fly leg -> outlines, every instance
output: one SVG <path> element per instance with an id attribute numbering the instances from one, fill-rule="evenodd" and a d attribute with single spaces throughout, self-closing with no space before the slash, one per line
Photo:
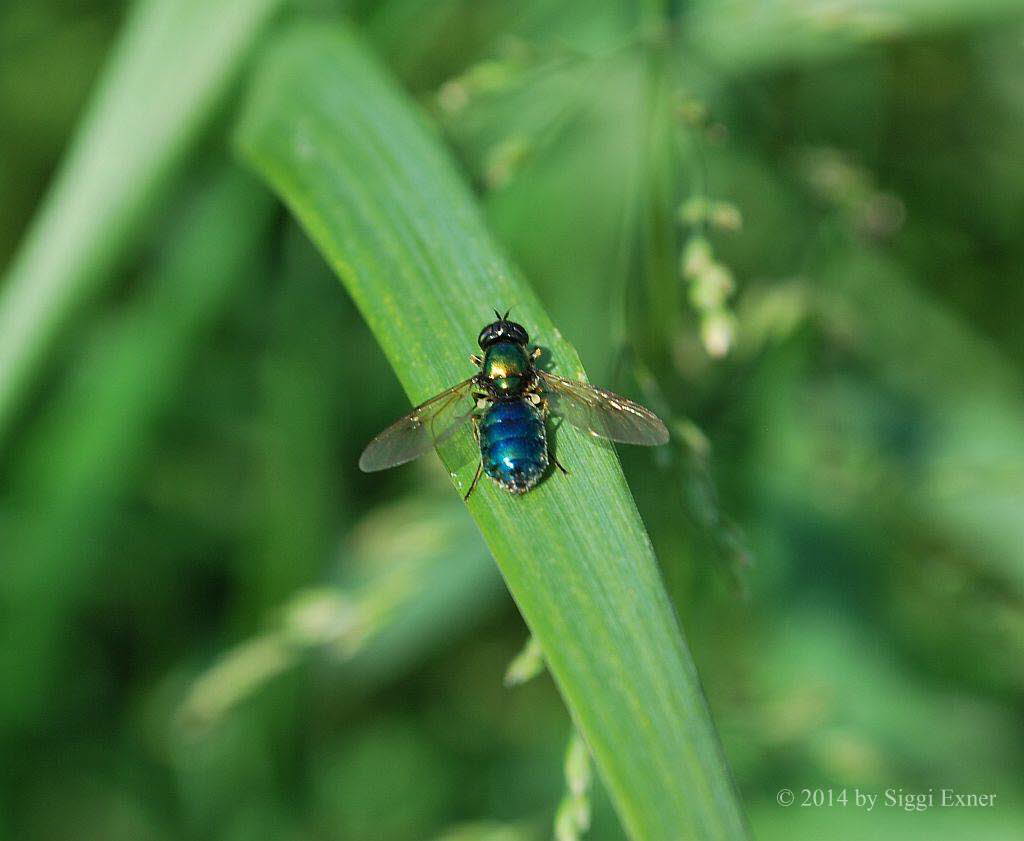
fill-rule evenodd
<path id="1" fill-rule="evenodd" d="M 534 405 L 541 407 L 542 417 L 546 423 L 549 413 L 549 408 L 547 402 L 543 400 L 540 394 L 536 393 L 531 393 L 528 398 Z M 550 438 L 547 441 L 547 451 L 549 462 L 559 469 L 563 475 L 568 475 L 569 471 L 558 461 L 551 447 Z"/>
<path id="2" fill-rule="evenodd" d="M 464 501 L 468 501 L 468 499 L 473 492 L 481 476 L 483 462 L 482 464 L 482 457 L 478 464 L 474 477 L 468 490 L 464 496 Z M 472 418 L 472 430 L 479 449 L 479 439 L 478 418 L 474 415 Z M 473 395 L 479 399 L 483 397 L 482 395 Z"/>
<path id="3" fill-rule="evenodd" d="M 568 475 L 569 471 L 559 462 L 552 451 L 550 443 L 548 443 L 547 450 L 549 461 L 560 470 L 563 475 Z"/>
<path id="4" fill-rule="evenodd" d="M 464 496 L 464 501 L 468 501 L 468 499 L 474 490 L 482 473 L 482 458 L 478 465 L 474 477 L 468 490 Z"/>

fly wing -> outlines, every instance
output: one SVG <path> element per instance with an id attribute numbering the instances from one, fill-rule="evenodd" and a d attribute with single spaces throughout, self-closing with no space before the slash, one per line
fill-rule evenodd
<path id="1" fill-rule="evenodd" d="M 405 463 L 414 459 L 447 440 L 472 417 L 474 406 L 464 399 L 469 395 L 474 381 L 472 377 L 425 401 L 381 432 L 366 446 L 359 460 L 359 468 L 365 472 L 379 471 Z"/>
<path id="2" fill-rule="evenodd" d="M 606 390 L 594 387 L 586 383 L 566 379 L 544 371 L 537 371 L 540 379 L 551 395 L 555 411 L 575 426 L 595 436 L 623 443 L 652 446 L 666 443 L 669 439 L 669 432 L 665 425 L 656 415 L 633 401 Z"/>

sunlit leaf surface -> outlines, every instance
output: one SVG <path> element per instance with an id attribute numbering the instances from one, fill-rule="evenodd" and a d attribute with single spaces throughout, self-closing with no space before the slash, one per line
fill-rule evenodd
<path id="1" fill-rule="evenodd" d="M 285 34 L 260 69 L 238 139 L 243 155 L 285 200 L 343 280 L 414 402 L 419 402 L 472 373 L 466 358 L 480 327 L 495 306 L 508 309 L 550 353 L 559 371 L 576 379 L 582 371 L 578 358 L 545 314 L 535 296 L 493 244 L 466 189 L 428 126 L 352 35 L 335 27 L 301 26 Z M 689 654 L 661 582 L 655 559 L 613 450 L 566 426 L 558 432 L 559 457 L 573 474 L 551 477 L 527 496 L 515 499 L 491 484 L 482 485 L 469 506 L 590 748 L 629 833 L 636 839 L 743 838 L 743 823 Z M 474 469 L 471 465 L 452 475 L 457 488 L 464 491 Z M 446 453 L 450 466 L 460 461 Z"/>

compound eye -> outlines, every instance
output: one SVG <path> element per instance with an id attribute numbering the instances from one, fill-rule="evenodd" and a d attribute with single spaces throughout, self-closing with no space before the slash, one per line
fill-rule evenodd
<path id="1" fill-rule="evenodd" d="M 494 325 L 490 324 L 483 328 L 478 337 L 478 344 L 482 349 L 486 349 L 487 345 L 495 338 L 494 333 Z"/>

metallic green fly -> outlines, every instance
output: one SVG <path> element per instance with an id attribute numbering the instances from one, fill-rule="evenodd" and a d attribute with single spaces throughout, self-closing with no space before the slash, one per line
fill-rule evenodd
<path id="1" fill-rule="evenodd" d="M 365 472 L 379 471 L 413 460 L 466 426 L 471 426 L 479 446 L 480 462 L 465 499 L 473 492 L 482 472 L 512 494 L 522 494 L 534 487 L 552 464 L 567 473 L 551 451 L 546 429 L 546 418 L 553 412 L 591 435 L 623 443 L 651 446 L 667 443 L 670 434 L 662 421 L 649 410 L 617 394 L 580 382 L 566 379 L 535 367 L 541 349 L 528 350 L 529 337 L 524 327 L 495 311 L 497 320 L 485 326 L 477 337 L 483 356 L 471 355 L 471 361 L 481 369 L 474 375 L 421 404 L 375 437 L 363 451 L 358 465 Z"/>

